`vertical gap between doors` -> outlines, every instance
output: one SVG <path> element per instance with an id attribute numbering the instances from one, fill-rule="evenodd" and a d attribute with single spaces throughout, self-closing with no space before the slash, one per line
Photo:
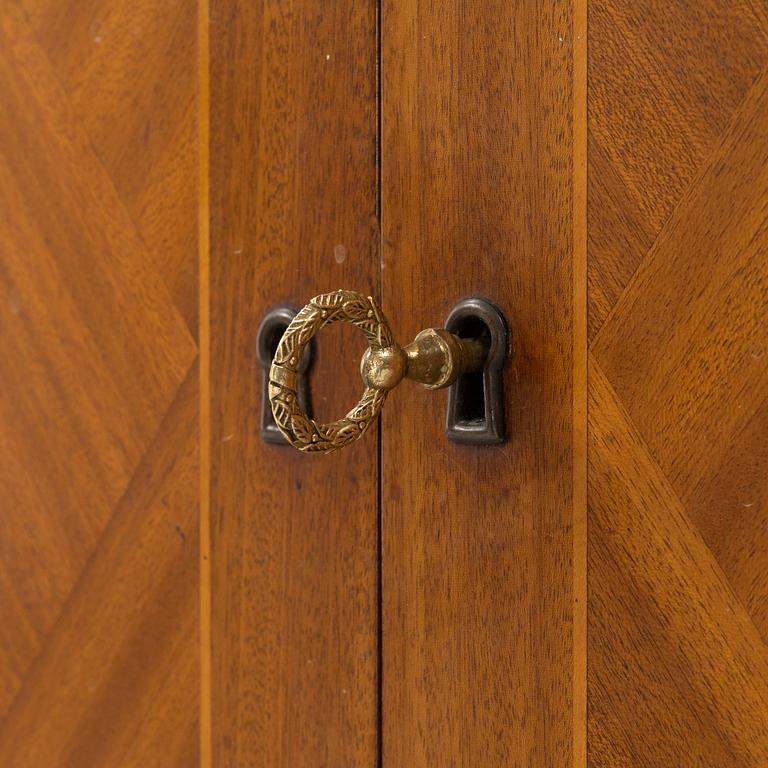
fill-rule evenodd
<path id="1" fill-rule="evenodd" d="M 384 693 L 383 632 L 383 487 L 383 436 L 382 417 L 377 420 L 377 487 L 376 491 L 377 505 L 377 657 L 378 664 L 377 677 L 377 760 L 378 768 L 383 768 L 383 697 Z M 376 212 L 378 245 L 376 252 L 378 257 L 377 270 L 378 280 L 377 291 L 381 307 L 385 306 L 384 295 L 383 264 L 384 255 L 382 211 L 382 0 L 376 0 L 376 7 L 376 145 L 377 149 L 376 154 Z"/>

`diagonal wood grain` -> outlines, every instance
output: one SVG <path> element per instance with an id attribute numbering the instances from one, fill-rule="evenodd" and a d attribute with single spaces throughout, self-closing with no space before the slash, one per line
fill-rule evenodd
<path id="1" fill-rule="evenodd" d="M 153 258 L 154 264 L 194 337 L 197 332 L 197 118 L 196 3 L 183 0 L 18 0 L 68 97 L 77 116 Z"/>
<path id="2" fill-rule="evenodd" d="M 620 174 L 594 136 L 590 133 L 588 145 L 589 170 L 588 177 L 588 246 L 589 250 L 588 269 L 588 322 L 590 338 L 594 337 L 636 269 L 642 257 L 653 243 L 655 233 L 651 225 L 638 209 L 630 192 Z"/>
<path id="3" fill-rule="evenodd" d="M 591 349 L 590 456 L 589 753 L 594 765 L 762 766 L 766 764 L 768 623 L 768 453 L 765 446 L 768 394 L 768 300 L 768 21 L 765 4 L 642 0 L 634 5 L 595 0 L 591 4 L 589 282 Z"/>
<path id="4" fill-rule="evenodd" d="M 722 566 L 736 581 L 744 568 L 759 574 L 759 595 L 752 580 L 740 589 L 741 598 L 753 605 L 768 599 L 768 564 L 760 535 L 766 524 L 764 434 L 754 426 L 764 422 L 764 404 L 768 394 L 768 261 L 768 72 L 753 87 L 707 167 L 676 210 L 596 338 L 593 351 L 672 484 L 716 552 L 723 550 Z M 725 557 L 725 549 L 732 549 L 738 533 L 743 552 Z M 726 482 L 719 470 L 724 465 L 739 473 Z M 725 536 L 712 517 L 727 520 L 730 529 Z M 737 451 L 748 454 L 734 465 L 731 458 Z M 747 541 L 755 541 L 757 548 L 743 548 Z M 710 479 L 719 473 L 719 489 Z M 760 626 L 768 638 L 768 625 Z"/>
<path id="5" fill-rule="evenodd" d="M 198 646 L 197 634 L 197 367 L 192 366 L 85 567 L 0 729 L 0 764 L 7 766 L 194 766 L 197 747 Z"/>
<path id="6" fill-rule="evenodd" d="M 126 88 L 141 57 L 111 56 L 112 78 L 105 76 L 104 61 L 88 75 L 100 92 L 79 91 L 65 75 L 65 58 L 54 56 L 57 40 L 76 58 L 76 7 L 61 15 L 46 40 L 39 16 L 28 17 L 15 1 L 0 7 L 0 368 L 0 495 L 3 512 L 0 558 L 0 763 L 7 766 L 100 765 L 195 765 L 197 752 L 196 528 L 197 524 L 195 344 L 188 325 L 190 316 L 168 276 L 175 273 L 174 257 L 157 248 L 136 203 L 141 199 L 157 233 L 194 265 L 194 235 L 191 253 L 180 241 L 184 224 L 175 217 L 168 199 L 195 189 L 195 169 L 168 165 L 163 184 L 155 184 L 147 165 L 126 159 L 137 152 L 135 126 L 113 122 L 120 109 L 148 122 L 159 121 L 164 146 L 171 137 L 195 133 L 186 93 L 180 88 L 178 112 L 171 108 L 172 90 L 137 104 Z M 100 109 L 106 125 L 97 146 L 94 116 Z M 141 77 L 159 76 L 163 61 L 155 58 Z M 180 540 L 173 517 L 187 537 L 183 550 L 167 548 Z M 164 162 L 155 151 L 151 166 L 159 171 Z M 193 28 L 185 45 L 194 51 Z M 183 220 L 194 223 L 194 205 Z M 123 22 L 131 15 L 125 3 Z"/>
<path id="7" fill-rule="evenodd" d="M 589 115 L 590 145 L 589 186 L 589 220 L 590 334 L 595 335 L 616 298 L 647 250 L 647 238 L 656 236 L 709 155 L 745 94 L 768 61 L 768 24 L 764 4 L 713 0 L 645 0 L 629 3 L 612 0 L 589 0 Z"/>
<path id="8" fill-rule="evenodd" d="M 664 475 L 656 463 L 597 362 L 591 358 L 589 386 L 589 472 L 590 666 L 590 765 L 617 768 L 636 766 L 705 765 L 709 768 L 768 765 L 768 648 Z"/>

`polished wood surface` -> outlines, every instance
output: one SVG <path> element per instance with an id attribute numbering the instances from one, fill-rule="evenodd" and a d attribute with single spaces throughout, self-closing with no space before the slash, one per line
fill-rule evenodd
<path id="1" fill-rule="evenodd" d="M 8 0 L 0 6 L 0 766 L 11 768 L 425 766 L 586 766 L 597 768 L 761 768 L 768 764 L 768 259 L 768 9 L 757 0 L 545 0 L 539 3 L 279 0 Z M 491 448 L 457 446 L 444 438 L 445 395 L 405 384 L 391 395 L 376 433 L 331 456 L 305 456 L 259 439 L 262 374 L 255 355 L 256 329 L 268 308 L 343 287 L 377 296 L 399 340 L 444 319 L 457 299 L 477 293 L 497 301 L 511 322 L 512 354 L 505 371 L 508 442 Z M 323 420 L 344 414 L 362 391 L 355 364 L 365 344 L 354 328 L 320 334 L 312 385 L 315 413 Z"/>
<path id="2" fill-rule="evenodd" d="M 498 303 L 510 322 L 513 351 L 505 372 L 507 443 L 492 447 L 457 446 L 444 438 L 445 395 L 402 385 L 390 397 L 382 417 L 383 766 L 583 766 L 584 690 L 583 638 L 575 635 L 577 601 L 584 603 L 582 546 L 574 540 L 583 536 L 584 451 L 577 442 L 583 435 L 583 392 L 584 284 L 583 212 L 575 212 L 574 178 L 581 175 L 582 153 L 573 123 L 586 117 L 575 101 L 574 68 L 585 42 L 574 38 L 584 15 L 571 1 L 518 4 L 488 0 L 473 3 L 387 2 L 382 7 L 382 173 L 383 303 L 397 338 L 411 338 L 419 329 L 442 321 L 459 298 L 478 293 Z"/>
<path id="3" fill-rule="evenodd" d="M 589 287 L 591 348 L 589 423 L 589 755 L 593 766 L 701 766 L 731 768 L 768 765 L 768 452 L 766 448 L 768 380 L 768 233 L 768 14 L 764 4 L 649 0 L 632 3 L 594 0 L 590 1 Z"/>
<path id="4" fill-rule="evenodd" d="M 211 242 L 210 259 L 212 673 L 213 765 L 218 766 L 375 766 L 378 752 L 378 564 L 377 449 L 375 436 L 329 456 L 306 456 L 289 447 L 265 445 L 258 436 L 262 379 L 255 348 L 258 325 L 269 308 L 282 300 L 300 305 L 315 294 L 345 286 L 374 294 L 378 280 L 376 64 L 376 3 L 346 0 L 331 5 L 318 0 L 299 3 L 210 0 L 210 207 Z M 349 336 L 328 331 L 319 336 L 317 370 L 327 374 L 313 379 L 313 400 L 320 417 L 343 415 L 362 390 L 355 362 L 345 372 L 340 365 L 361 355 L 366 340 L 352 327 Z"/>
<path id="5" fill-rule="evenodd" d="M 0 765 L 16 768 L 63 766 L 193 766 L 198 752 L 197 532 L 196 231 L 195 8 L 187 3 L 141 4 L 106 1 L 9 0 L 0 6 L 0 448 L 0 617 Z"/>

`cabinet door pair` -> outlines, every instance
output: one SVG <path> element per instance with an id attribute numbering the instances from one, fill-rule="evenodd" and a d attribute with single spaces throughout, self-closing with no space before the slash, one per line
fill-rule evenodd
<path id="1" fill-rule="evenodd" d="M 13 767 L 502 768 L 754 767 L 768 765 L 768 225 L 768 6 L 719 0 L 472 0 L 203 0 L 129 4 L 108 0 L 8 0 L 0 9 L 0 653 L 0 765 Z M 326 455 L 263 439 L 269 360 L 256 345 L 263 320 L 275 306 L 295 306 L 341 289 L 374 298 L 393 338 L 404 345 L 425 328 L 442 326 L 461 299 L 481 296 L 500 310 L 510 331 L 502 375 L 503 442 L 470 445 L 445 436 L 448 393 L 403 382 L 359 438 Z M 341 418 L 359 399 L 367 314 L 356 324 L 328 324 L 316 333 L 301 404 L 320 425 Z"/>

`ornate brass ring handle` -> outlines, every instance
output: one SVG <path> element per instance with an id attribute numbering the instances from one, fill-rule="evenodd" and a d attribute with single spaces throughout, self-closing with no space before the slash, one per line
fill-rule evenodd
<path id="1" fill-rule="evenodd" d="M 481 338 L 463 339 L 443 329 L 426 329 L 418 334 L 412 343 L 403 348 L 395 342 L 386 319 L 374 299 L 352 291 L 339 290 L 317 296 L 301 309 L 287 328 L 278 346 L 271 366 L 269 380 L 269 397 L 276 424 L 291 444 L 300 450 L 310 452 L 330 452 L 346 446 L 363 435 L 379 413 L 389 392 L 404 378 L 409 378 L 431 389 L 449 386 L 463 373 L 482 369 L 488 352 L 488 340 Z M 360 365 L 365 388 L 362 399 L 346 416 L 335 422 L 320 424 L 309 417 L 301 408 L 297 394 L 297 372 L 304 348 L 321 328 L 336 322 L 349 322 L 361 329 L 369 344 Z"/>

